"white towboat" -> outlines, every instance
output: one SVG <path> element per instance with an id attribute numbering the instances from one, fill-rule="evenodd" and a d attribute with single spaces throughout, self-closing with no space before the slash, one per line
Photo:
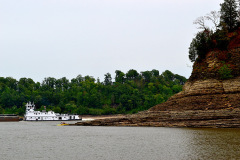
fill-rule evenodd
<path id="1" fill-rule="evenodd" d="M 56 113 L 53 111 L 49 111 L 43 110 L 42 112 L 38 111 L 35 111 L 35 104 L 30 102 L 26 104 L 26 112 L 24 116 L 24 117 L 26 121 L 62 121 L 77 120 L 81 120 L 81 118 L 77 115 L 62 114 Z"/>

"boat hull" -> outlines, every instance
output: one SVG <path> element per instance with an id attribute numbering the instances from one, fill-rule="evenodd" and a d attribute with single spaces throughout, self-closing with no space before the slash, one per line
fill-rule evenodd
<path id="1" fill-rule="evenodd" d="M 4 115 L 0 115 L 0 122 L 9 122 L 20 121 L 20 120 L 19 116 L 14 116 Z"/>

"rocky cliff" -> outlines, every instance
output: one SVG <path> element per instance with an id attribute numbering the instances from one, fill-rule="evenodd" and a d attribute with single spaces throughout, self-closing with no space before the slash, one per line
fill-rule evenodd
<path id="1" fill-rule="evenodd" d="M 166 102 L 155 106 L 146 111 L 136 114 L 127 116 L 124 118 L 120 118 L 101 120 L 86 122 L 80 122 L 75 125 L 79 125 L 113 126 L 152 126 L 185 127 L 240 127 L 240 51 L 238 42 L 240 38 L 238 33 L 230 43 L 229 49 L 226 51 L 220 51 L 216 50 L 209 52 L 204 60 L 195 62 L 191 76 L 188 81 L 183 87 L 183 91 L 173 96 Z"/>
<path id="2" fill-rule="evenodd" d="M 205 80 L 199 80 L 192 82 L 188 82 L 184 85 L 183 90 L 183 91 L 171 97 L 167 102 L 153 107 L 148 110 L 151 111 L 169 111 L 176 110 L 174 111 L 191 110 L 206 110 L 227 109 L 240 108 L 240 77 L 237 77 L 232 79 L 226 80 L 209 79 Z"/>

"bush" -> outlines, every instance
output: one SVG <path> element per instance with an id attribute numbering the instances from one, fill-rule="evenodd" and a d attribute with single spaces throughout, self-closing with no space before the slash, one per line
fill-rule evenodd
<path id="1" fill-rule="evenodd" d="M 220 76 L 220 79 L 228 79 L 233 77 L 231 73 L 232 71 L 230 67 L 229 69 L 229 66 L 225 64 L 219 69 L 219 71 L 218 72 Z"/>

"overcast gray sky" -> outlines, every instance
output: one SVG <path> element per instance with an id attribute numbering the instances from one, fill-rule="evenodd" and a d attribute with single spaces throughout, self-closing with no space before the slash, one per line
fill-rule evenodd
<path id="1" fill-rule="evenodd" d="M 161 73 L 166 70 L 169 70 L 176 74 L 182 75 L 189 79 L 191 72 L 191 68 L 187 65 L 192 65 L 188 58 L 188 48 L 192 39 L 197 31 L 196 26 L 192 23 L 197 17 L 202 16 L 213 10 L 220 10 L 219 4 L 224 0 L 0 0 L 0 77 L 12 77 L 18 79 L 24 77 L 31 78 L 35 81 L 41 82 L 46 77 L 52 77 L 59 78 L 66 77 L 69 79 L 74 78 L 80 74 L 83 76 L 90 75 L 103 81 L 104 75 L 109 72 L 114 79 L 115 74 L 115 70 L 120 70 L 125 73 L 132 68 L 139 72 L 156 69 Z"/>

